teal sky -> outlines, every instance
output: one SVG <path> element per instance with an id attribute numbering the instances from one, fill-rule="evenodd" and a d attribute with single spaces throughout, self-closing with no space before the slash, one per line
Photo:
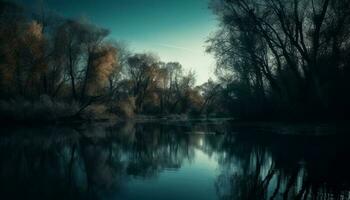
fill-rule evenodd
<path id="1" fill-rule="evenodd" d="M 215 17 L 208 8 L 208 0 L 40 0 L 51 10 L 63 16 L 74 18 L 86 18 L 91 22 L 108 29 L 111 31 L 110 37 L 118 41 L 125 41 L 131 50 L 139 53 L 148 52 L 152 52 L 159 56 L 162 61 L 177 61 L 181 63 L 186 70 L 193 69 L 197 75 L 197 84 L 201 84 L 213 76 L 215 62 L 211 55 L 205 53 L 205 42 L 211 32 L 214 32 L 217 24 Z M 17 0 L 30 5 L 38 5 L 39 0 Z"/>

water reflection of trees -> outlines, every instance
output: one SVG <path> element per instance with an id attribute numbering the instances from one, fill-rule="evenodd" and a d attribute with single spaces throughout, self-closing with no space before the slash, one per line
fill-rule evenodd
<path id="1" fill-rule="evenodd" d="M 284 135 L 280 136 L 267 134 L 247 134 L 226 135 L 225 139 L 220 151 L 222 152 L 219 160 L 222 170 L 216 182 L 217 193 L 221 199 L 309 199 L 349 199 L 350 179 L 350 165 L 347 161 L 349 150 L 346 143 L 347 139 L 342 136 L 320 136 L 316 137 L 310 136 L 288 136 Z"/>
<path id="2" fill-rule="evenodd" d="M 18 130 L 5 136 L 0 139 L 0 157 L 1 193 L 12 198 L 31 197 L 57 199 L 95 199 L 101 194 L 112 192 L 117 192 L 119 187 L 131 176 L 142 178 L 157 176 L 162 170 L 171 168 L 175 170 L 179 168 L 185 160 L 191 161 L 194 156 L 194 151 L 189 133 L 185 135 L 182 128 L 171 128 L 167 126 L 158 126 L 142 124 L 133 125 L 127 124 L 120 127 L 103 128 L 99 127 L 86 127 L 77 130 L 71 129 L 39 129 L 23 130 L 23 134 Z"/>
<path id="3" fill-rule="evenodd" d="M 111 127 L 89 126 L 77 129 L 66 128 L 26 129 L 13 132 L 7 131 L 0 139 L 0 194 L 11 199 L 23 198 L 50 199 L 96 199 L 102 196 L 119 192 L 131 177 L 144 179 L 155 177 L 165 169 L 178 170 L 184 163 L 195 160 L 195 149 L 199 149 L 209 156 L 213 156 L 218 160 L 220 172 L 215 184 L 220 199 L 263 199 L 349 199 L 350 179 L 349 164 L 347 160 L 349 150 L 347 143 L 348 139 L 341 136 L 291 136 L 265 133 L 257 134 L 251 133 L 229 134 L 229 128 L 221 126 L 185 123 L 161 125 L 157 124 L 138 124 L 128 123 L 123 125 Z M 201 134 L 205 132 L 215 132 L 221 134 Z"/>

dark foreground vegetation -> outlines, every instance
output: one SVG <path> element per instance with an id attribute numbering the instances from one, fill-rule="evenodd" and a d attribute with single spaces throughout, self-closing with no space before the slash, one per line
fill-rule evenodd
<path id="1" fill-rule="evenodd" d="M 224 100 L 224 107 L 229 108 L 231 112 L 242 118 L 249 118 L 266 119 L 270 118 L 305 119 L 348 119 L 350 108 L 350 42 L 350 1 L 344 0 L 211 0 L 211 7 L 221 22 L 220 29 L 209 40 L 210 45 L 208 51 L 214 53 L 218 62 L 217 74 L 223 89 L 221 94 Z"/>
<path id="2" fill-rule="evenodd" d="M 350 112 L 350 33 L 350 0 L 321 0 L 317 1 L 299 0 L 212 0 L 210 6 L 220 21 L 219 30 L 209 38 L 207 51 L 215 55 L 217 62 L 217 81 L 209 80 L 201 86 L 196 86 L 194 72 L 184 70 L 178 62 L 162 62 L 155 54 L 130 52 L 124 43 L 113 41 L 108 37 L 109 31 L 83 20 L 74 20 L 55 15 L 44 9 L 34 11 L 10 2 L 0 0 L 0 121 L 44 121 L 48 122 L 77 119 L 79 120 L 92 119 L 132 118 L 136 115 L 164 116 L 168 115 L 187 116 L 233 116 L 240 119 L 258 120 L 287 119 L 311 120 L 347 119 Z"/>

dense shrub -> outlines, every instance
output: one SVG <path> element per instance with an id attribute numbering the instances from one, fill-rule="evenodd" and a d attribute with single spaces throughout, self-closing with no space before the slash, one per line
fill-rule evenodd
<path id="1" fill-rule="evenodd" d="M 40 96 L 42 97 L 38 100 L 31 101 L 23 99 L 18 99 L 5 101 L 5 100 L 0 101 L 0 119 L 3 121 L 54 121 L 73 116 L 78 112 L 79 106 L 77 102 L 70 103 L 54 100 L 46 96 Z"/>

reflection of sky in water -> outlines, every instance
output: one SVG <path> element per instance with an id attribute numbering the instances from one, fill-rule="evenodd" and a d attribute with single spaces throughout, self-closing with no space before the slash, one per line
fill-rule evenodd
<path id="1" fill-rule="evenodd" d="M 148 179 L 132 178 L 126 185 L 118 196 L 119 198 L 126 199 L 150 199 L 154 200 L 159 199 L 199 199 L 204 200 L 215 199 L 217 198 L 214 184 L 213 183 L 218 174 L 218 164 L 214 157 L 215 156 L 210 157 L 199 149 L 194 149 L 195 155 L 193 160 L 186 160 L 179 169 L 167 169 L 161 172 L 158 176 Z M 203 139 L 198 140 L 203 142 Z"/>
<path id="2" fill-rule="evenodd" d="M 275 199 L 282 199 L 284 195 L 289 199 L 306 196 L 317 199 L 330 194 L 334 197 L 344 197 L 349 194 L 350 182 L 349 163 L 345 162 L 349 154 L 348 138 L 330 136 L 316 137 L 301 137 L 294 135 L 272 135 L 259 133 L 213 134 L 188 134 L 192 132 L 222 132 L 222 125 L 212 126 L 200 124 L 195 126 L 181 126 L 150 124 L 136 124 L 117 128 L 89 127 L 85 130 L 68 129 L 17 129 L 12 132 L 2 131 L 8 133 L 0 138 L 0 189 L 1 199 L 22 199 L 11 197 L 15 195 L 31 199 L 54 196 L 58 199 L 84 199 L 88 197 L 102 199 L 154 199 L 231 199 L 235 200 L 256 199 L 269 199 L 276 194 Z M 9 194 L 11 198 L 2 198 Z"/>

